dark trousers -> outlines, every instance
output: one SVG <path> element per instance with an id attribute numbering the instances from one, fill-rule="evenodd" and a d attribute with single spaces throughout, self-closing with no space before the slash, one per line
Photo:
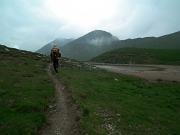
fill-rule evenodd
<path id="1" fill-rule="evenodd" d="M 58 68 L 59 64 L 58 59 L 54 59 L 53 61 L 54 69 L 57 73 L 58 72 Z"/>

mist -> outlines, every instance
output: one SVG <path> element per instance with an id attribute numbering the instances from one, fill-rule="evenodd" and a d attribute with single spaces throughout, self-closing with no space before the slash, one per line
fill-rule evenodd
<path id="1" fill-rule="evenodd" d="M 64 38 L 68 39 L 71 38 L 76 39 L 94 30 L 103 30 L 111 33 L 112 35 L 117 37 L 121 40 L 130 38 L 147 37 L 152 36 L 157 37 L 175 32 L 180 31 L 180 20 L 179 16 L 180 8 L 180 0 L 153 0 L 149 1 L 141 0 L 82 0 L 66 0 L 18 0 L 14 1 L 10 0 L 0 0 L 0 15 L 1 16 L 0 27 L 1 34 L 0 39 L 0 44 L 6 45 L 10 47 L 31 51 L 35 51 L 57 38 Z M 98 44 L 102 41 L 94 41 L 93 40 L 94 44 Z"/>

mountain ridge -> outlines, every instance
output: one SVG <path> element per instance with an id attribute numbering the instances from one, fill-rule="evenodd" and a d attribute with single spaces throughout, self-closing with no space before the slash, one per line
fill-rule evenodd
<path id="1" fill-rule="evenodd" d="M 90 59 L 108 50 L 105 50 L 106 47 L 104 46 L 110 46 L 110 44 L 115 42 L 119 41 L 119 39 L 111 34 L 111 33 L 105 31 L 99 30 L 94 30 L 75 40 L 69 43 L 64 46 L 60 47 L 60 49 L 63 53 L 62 52 L 62 56 L 69 58 L 78 60 L 83 61 L 87 61 L 85 60 Z"/>
<path id="2" fill-rule="evenodd" d="M 47 55 L 49 55 L 49 53 L 55 43 L 58 47 L 58 48 L 63 46 L 68 43 L 74 40 L 75 39 L 70 38 L 72 39 L 58 38 L 49 43 L 44 46 L 35 52 L 40 53 Z"/>
<path id="3" fill-rule="evenodd" d="M 58 46 L 62 53 L 62 56 L 67 58 L 74 59 L 81 61 L 86 61 L 92 59 L 92 58 L 109 51 L 114 50 L 120 48 L 129 47 L 142 48 L 167 49 L 171 49 L 180 48 L 180 31 L 158 37 L 148 37 L 131 39 L 119 40 L 115 35 L 114 37 L 111 33 L 101 30 L 94 30 L 74 40 L 73 40 L 62 46 Z M 49 55 L 49 50 L 53 47 L 51 46 L 46 54 L 47 55 Z M 46 53 L 44 52 L 40 52 L 44 54 Z"/>

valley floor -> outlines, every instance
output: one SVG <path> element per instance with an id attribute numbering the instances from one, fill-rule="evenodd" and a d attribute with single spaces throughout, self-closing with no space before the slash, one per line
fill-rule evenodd
<path id="1" fill-rule="evenodd" d="M 126 64 L 128 65 L 122 64 L 108 64 L 94 63 L 90 63 L 88 64 L 92 64 L 99 68 L 105 69 L 105 70 L 122 74 L 136 76 L 149 81 L 155 81 L 159 80 L 168 81 L 176 81 L 180 82 L 180 66 L 162 65 L 152 65 L 134 64 Z"/>
<path id="2" fill-rule="evenodd" d="M 48 107 L 51 109 L 47 113 L 49 120 L 50 124 L 48 125 L 44 125 L 44 127 L 40 130 L 39 135 L 80 135 L 80 129 L 78 123 L 77 112 L 77 108 L 75 104 L 75 101 L 69 96 L 70 94 L 69 92 L 63 84 L 57 77 L 57 76 L 52 73 L 50 69 L 51 65 L 50 63 L 47 70 L 47 71 L 49 75 L 52 79 L 54 83 L 55 87 L 54 100 L 54 104 L 53 104 Z M 122 64 L 124 65 L 118 64 L 112 64 L 92 63 L 87 63 L 90 64 L 95 65 L 96 67 L 104 69 L 108 71 L 114 72 L 127 75 L 136 76 L 145 79 L 149 81 L 155 81 L 159 80 L 168 81 L 176 81 L 180 82 L 180 66 L 160 65 L 140 65 L 134 64 L 128 65 Z"/>

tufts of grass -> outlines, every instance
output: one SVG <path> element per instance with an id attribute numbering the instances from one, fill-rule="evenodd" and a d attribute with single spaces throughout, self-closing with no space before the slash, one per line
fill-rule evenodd
<path id="1" fill-rule="evenodd" d="M 0 75 L 1 73 L 0 80 L 0 135 L 26 135 L 37 134 L 39 128 L 42 124 L 47 123 L 47 119 L 45 114 L 46 106 L 49 102 L 53 95 L 53 91 L 54 87 L 46 71 L 47 62 L 47 58 L 44 56 L 39 54 L 26 51 L 9 48 L 4 46 L 0 46 Z"/>
<path id="2" fill-rule="evenodd" d="M 157 80 L 161 83 L 150 83 L 136 77 L 126 76 L 104 71 L 77 61 L 62 58 L 58 76 L 65 84 L 71 92 L 71 96 L 77 101 L 80 112 L 78 114 L 80 118 L 80 123 L 84 132 L 90 135 L 101 134 L 101 135 L 118 134 L 153 135 L 155 134 L 162 135 L 180 134 L 179 124 L 180 126 L 180 104 L 180 83 L 175 81 L 166 83 L 162 80 Z M 41 125 L 48 122 L 44 112 L 47 108 L 46 107 L 53 95 L 54 86 L 45 69 L 49 58 L 39 54 L 0 46 L 0 128 L 0 135 L 32 135 L 36 134 Z M 177 56 L 175 54 L 173 60 L 165 60 L 161 56 L 155 57 L 152 56 L 147 63 L 160 64 L 159 59 L 162 63 L 171 64 L 171 61 L 178 61 Z M 140 62 L 144 63 L 141 58 Z M 132 53 L 130 53 L 131 59 L 132 57 Z"/>
<path id="3" fill-rule="evenodd" d="M 134 77 L 126 76 L 113 73 L 107 72 L 93 68 L 80 68 L 77 66 L 66 65 L 67 60 L 61 60 L 62 67 L 58 74 L 60 78 L 67 86 L 72 92 L 72 97 L 78 101 L 79 107 L 81 111 L 80 118 L 80 123 L 83 129 L 83 131 L 90 135 L 99 134 L 105 135 L 112 134 L 128 134 L 143 135 L 145 134 L 152 135 L 156 134 L 161 135 L 179 134 L 180 132 L 179 128 L 180 122 L 180 112 L 179 114 L 180 107 L 179 103 L 180 99 L 180 83 L 176 82 L 163 82 L 163 80 L 159 83 L 151 83 L 141 79 Z"/>

